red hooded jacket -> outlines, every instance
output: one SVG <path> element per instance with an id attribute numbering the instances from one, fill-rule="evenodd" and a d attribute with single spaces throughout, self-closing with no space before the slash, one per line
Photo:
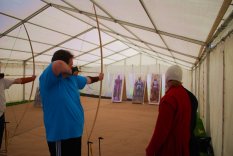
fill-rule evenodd
<path id="1" fill-rule="evenodd" d="M 147 148 L 146 147 L 146 152 L 147 156 L 188 156 L 190 155 L 189 151 L 190 131 L 191 109 L 191 105 L 189 97 L 184 87 L 181 85 L 176 87 L 172 87 L 166 92 L 165 96 L 161 99 L 159 107 L 159 113 L 157 121 L 153 135 L 149 144 Z"/>

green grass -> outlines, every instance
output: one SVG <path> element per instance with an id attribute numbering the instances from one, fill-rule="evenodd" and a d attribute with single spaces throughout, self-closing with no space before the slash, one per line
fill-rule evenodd
<path id="1" fill-rule="evenodd" d="M 24 104 L 32 101 L 33 100 L 28 101 L 30 100 L 21 100 L 23 101 L 13 102 L 6 103 L 6 106 L 12 106 L 22 104 Z"/>

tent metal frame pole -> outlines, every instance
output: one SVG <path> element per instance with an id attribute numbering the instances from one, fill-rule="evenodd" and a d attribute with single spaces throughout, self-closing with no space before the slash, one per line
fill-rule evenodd
<path id="1" fill-rule="evenodd" d="M 37 15 L 45 10 L 50 7 L 50 5 L 46 5 L 44 6 L 29 16 L 27 17 L 23 20 L 22 20 L 18 23 L 9 29 L 4 32 L 5 33 L 0 34 L 0 38 L 1 38 L 9 33 L 21 25 L 25 23 Z M 5 14 L 3 13 L 2 13 L 0 14 Z"/>
<path id="2" fill-rule="evenodd" d="M 93 52 L 91 51 L 96 50 L 100 48 L 98 44 L 98 47 L 92 49 L 86 52 L 76 56 L 73 58 L 76 58 L 86 54 L 90 54 L 90 52 Z M 108 45 L 118 40 L 114 40 L 112 41 L 107 43 L 102 46 L 104 46 Z M 114 51 L 110 49 L 109 49 L 107 50 Z M 110 56 L 112 55 L 107 55 Z M 96 55 L 95 54 L 95 56 L 96 56 Z"/>
<path id="3" fill-rule="evenodd" d="M 170 53 L 175 62 L 176 62 L 175 58 L 173 54 L 169 49 L 170 49 L 166 42 L 163 38 L 161 34 L 159 34 L 157 30 L 158 30 L 155 24 L 155 23 L 152 18 L 148 11 L 148 10 L 145 5 L 143 1 L 141 0 L 139 0 L 143 8 L 146 13 L 154 28 L 156 32 L 159 36 L 162 41 Z"/>
<path id="4" fill-rule="evenodd" d="M 210 88 L 209 90 L 210 84 L 210 71 L 209 73 L 210 67 L 210 53 L 207 53 L 206 60 L 207 58 L 206 62 L 207 60 L 207 76 L 206 74 L 207 80 L 207 85 L 206 87 L 207 91 L 206 95 L 207 93 L 206 98 L 206 128 L 207 134 L 210 134 L 210 101 L 209 103 L 210 99 L 210 92 L 209 94 Z"/>
<path id="5" fill-rule="evenodd" d="M 127 48 L 122 50 L 107 56 L 103 57 L 103 59 L 108 57 L 111 56 L 112 56 L 126 50 L 130 48 Z M 96 60 L 95 60 L 85 64 L 80 67 L 83 67 L 92 63 L 94 63 L 98 61 L 99 60 L 101 60 L 100 59 Z M 119 61 L 121 61 L 125 60 L 123 59 L 121 60 Z M 116 61 L 116 59 L 114 63 L 118 62 Z M 123 56 L 124 56 L 124 55 L 123 54 Z M 98 62 L 98 64 L 99 64 L 99 63 Z"/>
<path id="6" fill-rule="evenodd" d="M 73 8 L 74 11 L 79 13 L 82 14 L 86 15 L 86 16 L 90 17 L 91 16 L 89 15 L 94 16 L 94 14 L 88 13 L 90 15 L 84 14 L 84 12 L 80 10 L 68 2 L 67 2 L 64 0 L 63 2 Z M 94 3 L 97 6 L 110 17 L 111 17 L 112 20 L 110 21 L 114 21 L 116 24 L 118 20 L 114 20 L 116 19 L 105 10 L 97 3 L 95 1 L 91 0 L 93 4 Z M 151 49 L 151 47 L 146 44 L 144 43 L 146 42 L 142 42 L 139 37 L 138 37 L 123 25 L 124 24 L 118 23 L 119 24 L 130 33 L 138 39 L 138 41 L 143 43 L 150 49 L 152 50 L 150 51 L 153 51 L 153 49 Z M 57 8 L 61 8 L 65 9 L 66 7 L 60 6 L 56 4 L 50 4 L 55 7 L 56 6 Z M 167 48 L 165 49 L 171 52 L 171 50 L 166 46 Z M 171 53 L 173 59 L 174 59 L 175 64 L 176 62 L 174 57 Z M 71 9 L 69 8 L 66 9 L 69 9 L 71 12 Z M 158 56 L 159 57 L 160 57 L 157 53 L 156 51 L 156 53 Z M 182 52 L 181 55 L 184 55 Z M 155 31 L 153 28 L 153 32 Z M 118 33 L 115 34 L 119 35 Z M 163 58 L 160 59 L 164 60 Z M 102 32 L 102 29 L 101 30 Z"/>
<path id="7" fill-rule="evenodd" d="M 140 58 L 139 56 L 140 59 L 139 62 L 140 67 L 139 65 L 140 74 L 141 76 L 141 72 L 142 60 L 142 53 L 139 54 Z"/>
<path id="8" fill-rule="evenodd" d="M 213 25 L 206 40 L 206 42 L 200 41 L 182 36 L 161 31 L 157 29 L 153 21 L 142 0 L 139 0 L 147 15 L 154 27 L 155 28 L 151 28 L 124 21 L 119 20 L 115 18 L 100 5 L 95 1 L 91 0 L 91 2 L 98 6 L 99 9 L 106 13 L 109 17 L 102 16 L 98 15 L 99 18 L 102 19 L 114 22 L 119 24 L 130 33 L 137 38 L 137 41 L 141 41 L 139 37 L 138 37 L 125 26 L 129 26 L 147 31 L 153 32 L 158 34 L 166 46 L 166 50 L 170 51 L 171 55 L 174 60 L 175 63 L 177 59 L 173 55 L 173 50 L 169 49 L 165 41 L 163 40 L 162 35 L 163 35 L 178 39 L 197 44 L 202 46 L 200 49 L 198 57 L 194 59 L 197 61 L 193 64 L 195 65 L 201 60 L 197 58 L 201 58 L 205 50 L 205 46 L 207 42 L 208 43 L 213 39 L 213 35 L 216 29 L 227 10 L 230 5 L 232 5 L 230 0 L 224 0 L 224 1 L 217 16 Z M 20 22 L 15 25 L 1 34 L 0 33 L 0 38 L 7 35 L 8 34 L 13 30 L 15 29 L 24 23 L 27 23 L 34 24 L 28 21 L 31 19 L 42 12 L 48 8 L 52 6 L 63 11 L 63 10 L 67 10 L 85 15 L 90 18 L 93 19 L 91 18 L 95 16 L 95 14 L 83 11 L 76 8 L 72 8 L 51 3 L 47 2 L 44 0 L 42 0 L 46 5 L 42 7 L 29 16 L 27 17 L 23 20 L 21 20 L 10 15 L 6 15 L 5 13 L 0 12 L 0 14 L 14 18 L 20 20 Z M 147 45 L 150 43 L 142 42 L 144 44 L 152 51 L 154 50 L 149 46 Z M 79 19 L 87 24 L 92 25 L 88 23 L 80 19 Z M 46 28 L 48 29 L 52 31 L 57 31 L 52 29 Z M 159 58 L 158 52 L 154 51 L 158 56 Z M 64 0 L 63 2 L 67 3 L 69 3 Z M 59 32 L 65 35 L 68 35 L 61 32 Z M 161 57 L 162 60 L 166 60 L 165 59 Z M 35 24 L 34 25 L 38 26 L 40 25 Z M 44 28 L 43 26 L 39 26 Z M 72 4 L 69 5 L 73 6 Z M 183 55 L 182 52 L 181 55 Z"/>
<path id="9" fill-rule="evenodd" d="M 201 68 L 200 63 L 199 61 L 198 72 L 198 101 L 202 100 L 200 98 L 200 70 Z M 201 113 L 200 106 L 199 108 L 199 113 Z M 202 114 L 200 114 L 201 118 L 202 116 Z M 202 118 L 202 119 L 203 119 L 204 118 Z"/>
<path id="10" fill-rule="evenodd" d="M 152 50 L 152 48 L 146 44 L 144 43 L 146 42 L 142 42 L 142 40 L 135 34 L 126 27 L 124 27 L 126 26 L 120 23 L 117 23 L 120 25 L 127 31 L 131 34 L 140 42 L 141 42 L 150 49 Z M 98 6 L 98 8 L 102 10 L 104 12 L 110 17 L 115 20 L 114 21 L 116 24 L 117 22 L 114 17 L 105 10 L 96 2 L 92 0 L 90 1 L 97 6 Z M 157 57 L 160 57 L 157 53 L 155 53 L 159 56 Z"/>
<path id="11" fill-rule="evenodd" d="M 147 44 L 161 49 L 168 50 L 169 50 L 168 48 L 159 46 L 154 44 L 138 40 L 134 38 L 127 36 L 112 32 L 107 30 L 102 30 L 102 29 L 100 30 L 106 33 L 108 32 L 109 33 L 113 33 L 113 34 L 121 36 L 121 37 L 133 40 Z M 170 49 L 170 51 L 171 51 L 178 54 L 192 58 L 197 59 L 198 57 L 191 55 L 186 54 L 175 50 Z M 162 55 L 163 55 L 167 56 L 165 54 L 157 52 L 158 51 L 150 50 L 153 51 Z M 129 41 L 129 44 L 135 44 L 133 43 Z M 138 47 L 143 48 L 145 47 L 141 47 L 137 45 Z M 121 42 L 128 43 L 124 41 L 123 41 Z"/>
<path id="12" fill-rule="evenodd" d="M 205 42 L 205 44 L 206 42 L 208 47 L 208 44 L 210 44 L 211 39 L 212 41 L 213 35 L 218 26 L 225 14 L 230 5 L 232 0 L 224 0 L 224 1 L 219 11 L 218 15 L 215 20 L 214 24 L 213 24 L 211 29 Z M 199 60 L 200 62 L 200 59 L 203 55 L 205 51 L 205 46 L 202 46 L 199 51 L 198 57 L 199 59 L 195 62 L 195 66 L 198 62 Z"/>
<path id="13" fill-rule="evenodd" d="M 32 23 L 28 21 L 26 22 L 28 23 L 38 27 L 43 28 L 47 30 L 51 31 L 64 35 L 71 37 L 72 37 L 71 35 L 67 34 L 64 33 L 53 29 L 49 28 L 36 24 Z M 106 32 L 107 32 L 111 33 L 116 34 L 125 38 L 128 38 L 139 42 L 143 42 L 141 41 L 139 40 L 134 38 L 130 38 L 130 37 L 115 33 L 111 31 L 106 31 L 108 30 L 101 29 L 101 31 Z M 182 55 L 196 59 L 197 57 L 185 54 L 182 53 L 177 51 L 171 50 L 172 51 L 181 55 Z M 167 50 L 169 49 L 160 46 L 145 42 L 142 43 L 144 43 L 150 45 L 163 49 Z M 3 15 L 19 20 L 23 21 L 23 20 L 13 16 L 6 14 Z M 4 35 L 6 36 L 19 39 L 24 40 L 28 40 L 23 38 L 22 38 L 9 35 Z M 37 41 L 33 41 L 31 42 L 39 43 L 47 45 L 52 45 L 47 43 Z M 94 44 L 87 41 L 84 41 L 89 43 L 92 44 Z M 161 53 L 159 53 L 162 55 L 165 55 Z M 120 42 L 124 42 L 126 41 L 122 41 Z M 61 11 L 65 12 L 62 10 L 61 10 Z M 155 52 L 158 53 L 160 52 Z M 67 13 L 66 11 L 65 13 Z M 79 18 L 78 20 L 80 20 Z M 53 44 L 52 46 L 54 46 Z"/>
<path id="14" fill-rule="evenodd" d="M 197 70 L 198 68 L 196 66 L 195 71 L 195 95 L 198 96 L 197 85 Z M 198 98 L 198 97 L 197 96 L 197 98 Z"/>
<path id="15" fill-rule="evenodd" d="M 61 34 L 71 37 L 73 37 L 71 35 L 58 31 L 54 29 L 49 28 L 44 26 L 42 26 L 38 24 L 37 24 L 27 21 L 24 20 L 11 15 L 4 13 L 0 12 L 0 14 L 1 14 L 8 17 L 21 21 L 23 23 L 28 23 L 35 26 L 46 29 L 47 30 L 55 32 Z M 9 36 L 7 34 L 3 36 Z M 3 32 L 2 36 L 4 34 Z"/>
<path id="16" fill-rule="evenodd" d="M 224 111 L 225 107 L 225 83 L 226 85 L 225 80 L 225 53 L 224 48 L 222 52 L 223 52 L 223 76 L 222 74 L 223 78 L 223 80 L 222 84 L 223 82 L 222 86 L 223 84 L 222 88 L 223 86 L 222 91 L 223 89 L 222 95 L 223 93 L 222 100 L 222 146 L 221 155 L 224 156 L 224 133 L 225 135 L 224 131 L 225 121 L 224 114 L 225 116 L 225 109 Z"/>
<path id="17" fill-rule="evenodd" d="M 193 92 L 193 70 L 191 70 L 191 92 Z"/>
<path id="18" fill-rule="evenodd" d="M 197 57 L 190 55 L 186 54 L 173 50 L 171 50 L 172 52 L 185 56 L 192 58 L 197 59 Z M 154 52 L 160 54 L 164 56 L 171 57 L 171 56 L 158 52 L 153 50 L 147 49 L 148 50 L 152 52 Z M 154 45 L 150 43 L 148 43 L 144 42 L 149 45 L 151 45 L 165 50 L 169 50 L 166 48 Z M 121 34 L 115 34 L 126 38 L 129 38 L 133 40 L 139 41 L 137 40 L 136 39 L 125 36 L 119 35 Z M 128 42 L 130 43 L 120 40 L 122 42 L 126 44 L 130 44 L 134 45 L 134 43 Z M 192 62 L 188 62 L 184 60 L 176 58 L 176 59 L 186 62 L 186 63 L 193 64 Z M 142 50 L 141 50 L 142 52 L 147 54 L 148 55 L 152 56 L 153 55 L 149 54 L 146 52 Z M 137 45 L 138 48 L 146 49 L 144 47 L 141 47 Z M 165 60 L 163 58 L 164 63 L 165 62 L 169 60 Z M 114 33 L 112 32 L 108 31 L 110 32 L 108 33 Z M 133 49 L 136 49 L 132 47 L 130 47 Z M 136 51 L 138 51 L 137 49 Z"/>
<path id="19" fill-rule="evenodd" d="M 202 63 L 203 68 L 202 71 L 203 69 L 202 73 L 202 77 L 203 85 L 202 84 L 203 88 L 202 94 L 203 98 L 202 96 L 203 100 L 203 118 L 206 118 L 206 113 L 205 115 L 206 109 L 205 104 L 206 106 L 205 99 L 206 101 L 205 96 L 206 96 L 205 93 L 205 64 L 204 60 L 200 63 Z"/>
<path id="20" fill-rule="evenodd" d="M 219 34 L 220 36 L 220 34 L 228 25 L 232 20 L 233 18 L 233 10 L 224 22 L 222 25 L 221 23 L 221 25 L 217 30 L 213 37 L 212 38 L 209 42 L 210 43 L 214 41 L 217 37 Z M 232 3 L 231 5 L 233 5 Z"/>
<path id="21" fill-rule="evenodd" d="M 23 77 L 25 77 L 26 71 L 26 61 L 23 61 Z M 23 84 L 23 102 L 25 99 L 25 92 L 26 94 L 25 89 L 25 84 Z"/>
<path id="22" fill-rule="evenodd" d="M 100 5 L 92 0 L 91 1 L 102 10 L 104 10 L 105 13 L 111 17 L 111 18 L 99 15 L 97 15 L 99 19 L 102 19 L 116 23 L 129 26 L 136 28 L 137 28 L 148 31 L 167 36 L 178 39 L 189 42 L 194 43 L 200 45 L 205 45 L 205 42 L 190 38 L 174 34 L 158 30 L 157 30 L 147 27 L 135 24 L 128 22 L 113 18 L 109 13 L 102 8 L 101 7 Z M 74 12 L 78 13 L 91 17 L 95 17 L 95 14 L 79 10 L 79 9 L 70 8 L 65 6 L 57 5 L 59 4 L 49 3 L 53 6 L 57 8 Z M 69 4 L 68 2 L 64 2 L 67 4 L 67 3 Z"/>
<path id="23" fill-rule="evenodd" d="M 75 38 L 76 38 L 81 35 L 93 29 L 94 28 L 90 28 L 72 37 L 57 44 L 52 47 L 49 48 L 39 53 L 38 53 L 35 55 L 33 56 L 35 57 L 45 53 L 46 52 L 50 50 L 63 44 Z M 31 57 L 25 60 L 26 61 L 27 61 L 33 58 Z"/>

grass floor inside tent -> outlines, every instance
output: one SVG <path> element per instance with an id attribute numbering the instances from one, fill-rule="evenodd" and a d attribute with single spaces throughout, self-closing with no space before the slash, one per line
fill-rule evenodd
<path id="1" fill-rule="evenodd" d="M 27 100 L 21 100 L 23 101 L 14 102 L 10 102 L 6 103 L 6 106 L 11 106 L 23 104 L 32 102 L 32 99 L 31 101 Z"/>

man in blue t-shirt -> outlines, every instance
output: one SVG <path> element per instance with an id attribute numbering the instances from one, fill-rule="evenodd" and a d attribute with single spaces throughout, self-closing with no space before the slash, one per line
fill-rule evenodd
<path id="1" fill-rule="evenodd" d="M 81 156 L 81 143 L 83 131 L 84 121 L 84 112 L 80 100 L 80 94 L 79 90 L 84 88 L 86 84 L 88 84 L 103 80 L 104 74 L 100 72 L 99 76 L 95 77 L 88 76 L 86 77 L 77 75 L 77 68 L 72 68 L 73 64 L 73 55 L 69 51 L 63 50 L 59 50 L 54 53 L 52 59 L 51 64 L 44 70 L 39 79 L 40 94 L 41 94 L 44 116 L 44 121 L 46 132 L 46 136 L 49 149 L 51 156 L 70 156 L 74 155 L 77 156 Z"/>

